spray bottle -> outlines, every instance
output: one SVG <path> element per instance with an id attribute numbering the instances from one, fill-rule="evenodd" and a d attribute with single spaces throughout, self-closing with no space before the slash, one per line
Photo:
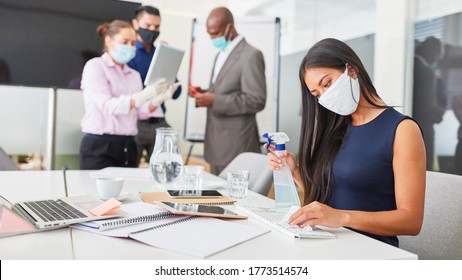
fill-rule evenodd
<path id="1" fill-rule="evenodd" d="M 276 208 L 287 208 L 293 206 L 300 206 L 300 202 L 292 175 L 290 170 L 286 163 L 285 159 L 282 159 L 283 165 L 279 170 L 274 170 L 273 175 L 275 194 L 275 202 Z M 273 141 L 275 144 L 275 154 L 277 155 L 280 153 L 285 151 L 285 143 L 289 141 L 289 137 L 283 132 L 269 132 L 262 135 L 267 139 L 267 150 Z"/>

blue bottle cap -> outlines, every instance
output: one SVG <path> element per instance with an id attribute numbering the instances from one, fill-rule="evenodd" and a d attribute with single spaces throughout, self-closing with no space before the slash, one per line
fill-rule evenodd
<path id="1" fill-rule="evenodd" d="M 285 144 L 277 144 L 275 145 L 276 151 L 282 151 L 286 149 L 285 146 Z"/>

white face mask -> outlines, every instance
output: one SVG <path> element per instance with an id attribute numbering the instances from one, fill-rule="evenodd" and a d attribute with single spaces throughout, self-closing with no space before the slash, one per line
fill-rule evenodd
<path id="1" fill-rule="evenodd" d="M 351 78 L 348 74 L 348 68 L 347 66 L 345 72 L 323 93 L 319 99 L 319 104 L 331 111 L 340 115 L 344 115 L 344 116 L 352 114 L 357 108 L 359 102 L 360 90 L 359 84 L 359 80 Z"/>

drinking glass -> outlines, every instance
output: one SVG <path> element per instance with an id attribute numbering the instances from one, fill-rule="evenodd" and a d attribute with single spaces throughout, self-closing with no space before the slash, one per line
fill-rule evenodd
<path id="1" fill-rule="evenodd" d="M 228 171 L 227 176 L 228 188 L 228 192 L 230 197 L 236 199 L 245 199 L 247 196 L 249 181 L 250 176 L 250 172 L 246 170 L 231 170 L 233 171 Z"/>

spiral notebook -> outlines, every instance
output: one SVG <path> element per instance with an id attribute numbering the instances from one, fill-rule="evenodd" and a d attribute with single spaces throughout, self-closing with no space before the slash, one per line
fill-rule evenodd
<path id="1" fill-rule="evenodd" d="M 205 258 L 229 248 L 269 232 L 269 229 L 246 225 L 234 222 L 223 221 L 217 218 L 176 215 L 163 215 L 164 211 L 159 206 L 145 203 L 122 204 L 122 209 L 131 216 L 120 219 L 113 219 L 112 222 L 116 227 L 110 229 L 104 230 L 86 225 L 80 224 L 73 225 L 70 227 L 102 235 L 114 237 L 123 237 L 132 239 L 154 247 L 198 258 Z M 140 215 L 140 217 L 152 215 L 148 222 L 140 222 L 145 218 L 133 218 L 143 210 L 145 215 Z M 126 225 L 121 227 L 117 227 L 120 224 Z M 126 219 L 131 217 L 132 220 Z"/>
<path id="2" fill-rule="evenodd" d="M 180 202 L 177 198 L 171 198 L 167 192 L 140 192 L 139 194 L 142 200 L 147 203 L 154 203 L 154 201 L 176 202 L 189 203 L 207 205 L 233 204 L 237 201 L 231 199 L 227 196 L 223 196 L 218 198 L 190 198 L 192 199 L 182 198 Z"/>
<path id="3" fill-rule="evenodd" d="M 123 217 L 110 219 L 99 221 L 94 221 L 76 224 L 71 227 L 91 232 L 113 237 L 129 237 L 130 233 L 161 224 L 170 222 L 185 218 L 183 215 L 177 215 L 164 210 L 158 206 L 141 202 L 135 202 L 137 203 L 124 204 L 120 207 L 128 214 Z"/>
<path id="4" fill-rule="evenodd" d="M 172 213 L 168 211 L 162 210 L 142 202 L 138 203 L 127 204 L 123 206 L 124 211 L 128 211 L 130 214 L 120 218 L 115 218 L 98 221 L 94 221 L 82 223 L 79 224 L 91 228 L 96 229 L 100 231 L 104 231 L 139 224 L 146 223 L 175 216 L 179 216 Z"/>

